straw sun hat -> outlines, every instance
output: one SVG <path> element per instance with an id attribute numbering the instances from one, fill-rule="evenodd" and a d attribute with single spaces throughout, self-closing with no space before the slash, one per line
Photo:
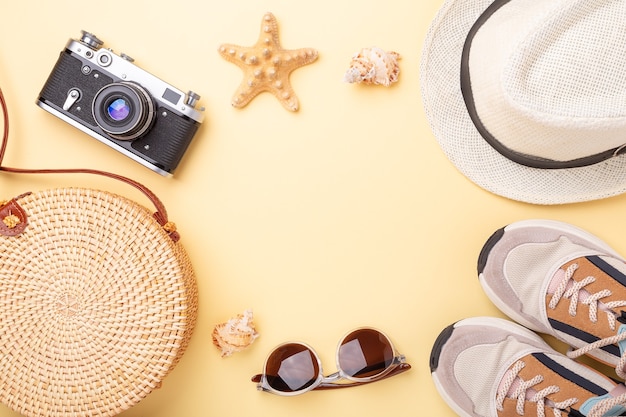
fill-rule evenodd
<path id="1" fill-rule="evenodd" d="M 422 60 L 422 94 L 427 117 L 435 136 L 447 157 L 467 177 L 482 188 L 511 199 L 538 204 L 562 204 L 610 197 L 626 191 L 626 11 L 626 0 L 447 0 L 434 19 L 426 38 Z"/>

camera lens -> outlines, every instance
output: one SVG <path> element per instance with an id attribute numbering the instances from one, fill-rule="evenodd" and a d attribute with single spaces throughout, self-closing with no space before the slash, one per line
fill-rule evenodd
<path id="1" fill-rule="evenodd" d="M 124 140 L 133 140 L 145 134 L 151 126 L 155 117 L 155 105 L 150 95 L 144 88 L 137 84 L 129 82 L 111 83 L 104 87 L 95 95 L 92 110 L 95 121 L 105 132 L 115 139 Z"/>
<path id="2" fill-rule="evenodd" d="M 126 119 L 130 114 L 131 108 L 127 101 L 123 98 L 117 98 L 107 106 L 107 114 L 114 120 L 118 122 Z"/>

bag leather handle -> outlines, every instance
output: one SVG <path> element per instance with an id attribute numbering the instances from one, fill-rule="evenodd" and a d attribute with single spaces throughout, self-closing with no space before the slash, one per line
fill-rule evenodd
<path id="1" fill-rule="evenodd" d="M 176 232 L 174 224 L 168 221 L 168 216 L 165 207 L 158 197 L 148 188 L 140 183 L 127 177 L 105 171 L 90 169 L 29 169 L 15 168 L 4 166 L 2 164 L 8 141 L 9 133 L 9 123 L 8 110 L 4 95 L 0 87 L 0 104 L 3 116 L 3 132 L 2 141 L 0 144 L 0 171 L 11 173 L 36 174 L 61 173 L 94 174 L 112 178 L 126 183 L 134 187 L 143 193 L 152 203 L 157 210 L 153 215 L 156 220 L 176 243 L 180 238 L 179 234 Z"/>

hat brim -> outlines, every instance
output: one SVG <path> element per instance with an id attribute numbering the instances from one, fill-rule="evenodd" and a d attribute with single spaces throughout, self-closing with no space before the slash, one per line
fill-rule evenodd
<path id="1" fill-rule="evenodd" d="M 477 185 L 493 193 L 511 199 L 536 204 L 562 204 L 602 199 L 626 192 L 626 155 L 622 155 L 585 167 L 559 169 L 544 169 L 528 167 L 509 160 L 489 145 L 478 132 L 469 115 L 461 91 L 460 83 L 461 59 L 466 37 L 477 19 L 494 0 L 446 0 L 432 22 L 425 40 L 421 64 L 421 84 L 424 109 L 434 135 L 445 154 L 461 173 Z"/>

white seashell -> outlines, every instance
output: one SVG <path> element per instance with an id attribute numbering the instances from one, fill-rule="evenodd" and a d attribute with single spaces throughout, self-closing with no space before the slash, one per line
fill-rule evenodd
<path id="1" fill-rule="evenodd" d="M 388 86 L 397 81 L 400 69 L 398 63 L 400 56 L 397 52 L 387 52 L 380 48 L 374 47 L 364 48 L 352 57 L 349 68 L 344 75 L 344 81 L 350 83 L 358 83 Z"/>
<path id="2" fill-rule="evenodd" d="M 230 356 L 234 353 L 242 351 L 252 344 L 259 335 L 256 331 L 254 323 L 252 310 L 245 310 L 243 314 L 239 314 L 235 317 L 230 319 L 225 323 L 217 324 L 214 328 L 212 335 L 213 340 L 213 344 L 221 350 L 221 356 L 226 357 Z"/>

